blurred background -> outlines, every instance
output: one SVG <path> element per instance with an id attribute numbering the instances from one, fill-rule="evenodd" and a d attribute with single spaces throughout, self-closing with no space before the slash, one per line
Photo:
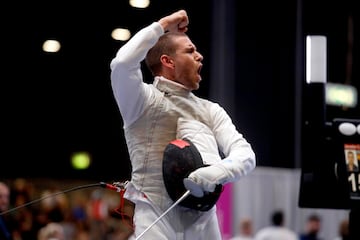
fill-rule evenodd
<path id="1" fill-rule="evenodd" d="M 127 151 L 122 133 L 122 120 L 112 95 L 109 77 L 110 72 L 109 65 L 116 52 L 126 41 L 114 40 L 110 34 L 116 28 L 126 28 L 133 34 L 146 25 L 175 10 L 182 8 L 187 10 L 190 18 L 189 34 L 204 57 L 203 79 L 200 90 L 195 94 L 223 103 L 233 117 L 239 129 L 253 145 L 258 157 L 258 165 L 291 168 L 300 167 L 300 162 L 295 155 L 296 132 L 301 104 L 301 84 L 304 80 L 304 53 L 305 35 L 326 35 L 328 40 L 328 81 L 349 84 L 359 88 L 359 62 L 358 15 L 353 1 L 336 1 L 332 3 L 324 0 L 311 1 L 305 0 L 281 2 L 251 1 L 205 1 L 195 2 L 187 0 L 151 1 L 147 8 L 131 7 L 127 0 L 109 1 L 80 2 L 60 1 L 13 2 L 2 9 L 10 15 L 2 23 L 3 28 L 1 41 L 3 63 L 2 100 L 2 152 L 4 173 L 7 177 L 24 176 L 91 178 L 107 180 L 128 178 L 130 168 Z M 79 152 L 88 152 L 92 160 L 89 168 L 81 171 L 72 169 L 71 156 Z M 359 105 L 351 108 L 329 107 L 328 114 L 334 116 L 359 116 Z M 49 39 L 60 41 L 61 47 L 57 53 L 43 52 L 42 47 L 44 42 Z"/>
<path id="2" fill-rule="evenodd" d="M 1 54 L 2 60 L 1 105 L 2 113 L 1 136 L 2 140 L 1 171 L 0 179 L 12 180 L 18 178 L 33 179 L 50 179 L 62 182 L 120 181 L 129 179 L 131 168 L 122 129 L 122 120 L 112 94 L 110 83 L 110 61 L 126 40 L 117 40 L 112 37 L 113 30 L 119 28 L 127 29 L 131 36 L 143 27 L 178 9 L 186 9 L 190 19 L 188 34 L 204 57 L 201 87 L 195 94 L 221 103 L 232 117 L 239 130 L 252 145 L 257 155 L 258 167 L 287 169 L 291 171 L 300 171 L 302 163 L 300 151 L 303 103 L 303 89 L 305 82 L 305 36 L 310 35 L 322 35 L 327 37 L 327 82 L 348 86 L 358 92 L 360 87 L 359 71 L 360 67 L 359 8 L 355 8 L 355 0 L 336 1 L 316 0 L 296 0 L 281 2 L 262 1 L 227 1 L 152 0 L 146 8 L 132 7 L 127 0 L 108 1 L 39 1 L 9 2 L 1 11 L 8 16 L 2 20 Z M 355 94 L 354 104 L 350 106 L 340 103 L 326 105 L 326 119 L 330 121 L 337 117 L 360 119 L 359 96 Z M 42 48 L 46 40 L 55 40 L 62 44 L 58 52 L 45 52 Z M 150 75 L 144 67 L 145 81 L 152 82 Z"/>

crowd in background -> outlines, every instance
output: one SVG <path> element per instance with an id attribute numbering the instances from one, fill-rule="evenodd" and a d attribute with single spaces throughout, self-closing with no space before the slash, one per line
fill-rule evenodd
<path id="1" fill-rule="evenodd" d="M 321 228 L 322 218 L 317 214 L 313 214 L 309 215 L 305 222 L 303 231 L 298 233 L 292 229 L 285 226 L 285 216 L 283 210 L 275 210 L 272 214 L 270 220 L 269 225 L 262 228 L 256 232 L 253 230 L 252 219 L 246 217 L 241 220 L 238 226 L 238 233 L 232 238 L 229 240 L 327 240 L 320 237 L 319 235 Z M 332 240 L 350 240 L 349 231 L 349 224 L 348 219 L 344 219 L 339 223 L 338 236 Z"/>
<path id="2" fill-rule="evenodd" d="M 120 196 L 118 192 L 108 190 L 101 188 L 89 188 L 67 193 L 64 190 L 66 183 L 61 189 L 50 182 L 43 182 L 36 185 L 42 187 L 35 189 L 34 182 L 30 182 L 23 179 L 17 179 L 10 182 L 0 182 L 0 240 L 47 240 L 51 239 L 64 240 L 121 240 L 125 239 L 127 228 L 121 220 L 121 217 L 117 211 L 120 201 Z M 294 237 L 290 239 L 307 240 L 326 240 L 320 238 L 318 234 L 321 229 L 321 216 L 315 214 L 309 215 L 305 223 L 303 232 L 297 233 L 293 230 L 285 227 L 285 223 L 286 219 L 282 210 L 274 210 L 269 219 L 269 225 L 254 233 L 252 218 L 242 218 L 235 235 L 231 240 L 252 240 L 273 239 L 280 240 L 280 236 L 286 236 L 285 240 L 290 240 L 289 236 Z M 332 240 L 346 240 L 349 238 L 348 233 L 348 220 L 345 219 L 339 223 L 339 228 L 338 237 Z"/>
<path id="3" fill-rule="evenodd" d="M 119 206 L 119 202 L 120 197 L 119 193 L 111 190 L 100 188 L 96 188 L 80 189 L 77 191 L 66 193 L 61 189 L 53 184 L 41 183 L 44 187 L 40 190 L 34 188 L 34 184 L 29 182 L 24 179 L 17 179 L 8 183 L 2 182 L 0 188 L 0 206 L 3 206 L 0 211 L 0 240 L 47 240 L 51 239 L 64 240 L 122 240 L 123 228 L 125 227 L 117 210 Z M 1 232 L 5 232 L 4 237 Z"/>

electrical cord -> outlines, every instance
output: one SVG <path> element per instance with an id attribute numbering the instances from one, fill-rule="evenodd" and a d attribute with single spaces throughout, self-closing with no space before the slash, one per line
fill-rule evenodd
<path id="1" fill-rule="evenodd" d="M 56 196 L 62 194 L 77 190 L 82 189 L 93 187 L 99 187 L 110 188 L 112 185 L 102 182 L 99 183 L 83 185 L 75 187 L 65 190 L 51 194 L 45 196 L 35 200 L 28 202 L 24 204 L 10 209 L 2 212 L 1 211 L 0 216 L 4 215 L 17 210 L 24 207 L 37 203 L 45 199 Z"/>

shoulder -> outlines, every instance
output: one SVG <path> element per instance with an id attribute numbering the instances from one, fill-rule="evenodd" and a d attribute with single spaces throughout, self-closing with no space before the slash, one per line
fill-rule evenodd
<path id="1" fill-rule="evenodd" d="M 204 98 L 205 97 L 200 97 L 196 95 L 192 92 L 190 94 L 190 98 L 193 99 L 191 100 L 204 107 L 205 107 L 209 110 L 214 111 L 218 111 L 223 110 L 222 106 L 218 103 L 208 99 Z"/>
<path id="2" fill-rule="evenodd" d="M 272 232 L 272 228 L 270 227 L 266 227 L 261 229 L 255 234 L 255 239 L 257 239 L 263 237 L 265 235 L 267 235 L 271 230 Z"/>
<path id="3" fill-rule="evenodd" d="M 298 235 L 293 231 L 289 229 L 287 229 L 287 233 L 289 237 L 289 239 L 291 239 L 295 240 L 299 239 Z"/>

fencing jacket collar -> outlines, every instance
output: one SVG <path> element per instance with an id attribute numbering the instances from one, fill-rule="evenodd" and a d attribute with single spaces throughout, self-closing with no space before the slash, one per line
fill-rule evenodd
<path id="1" fill-rule="evenodd" d="M 171 80 L 169 80 L 161 76 L 157 76 L 154 80 L 154 86 L 162 92 L 163 92 L 168 95 L 177 95 L 187 97 L 190 95 L 191 91 L 189 91 L 186 87 L 181 84 L 178 83 Z"/>

